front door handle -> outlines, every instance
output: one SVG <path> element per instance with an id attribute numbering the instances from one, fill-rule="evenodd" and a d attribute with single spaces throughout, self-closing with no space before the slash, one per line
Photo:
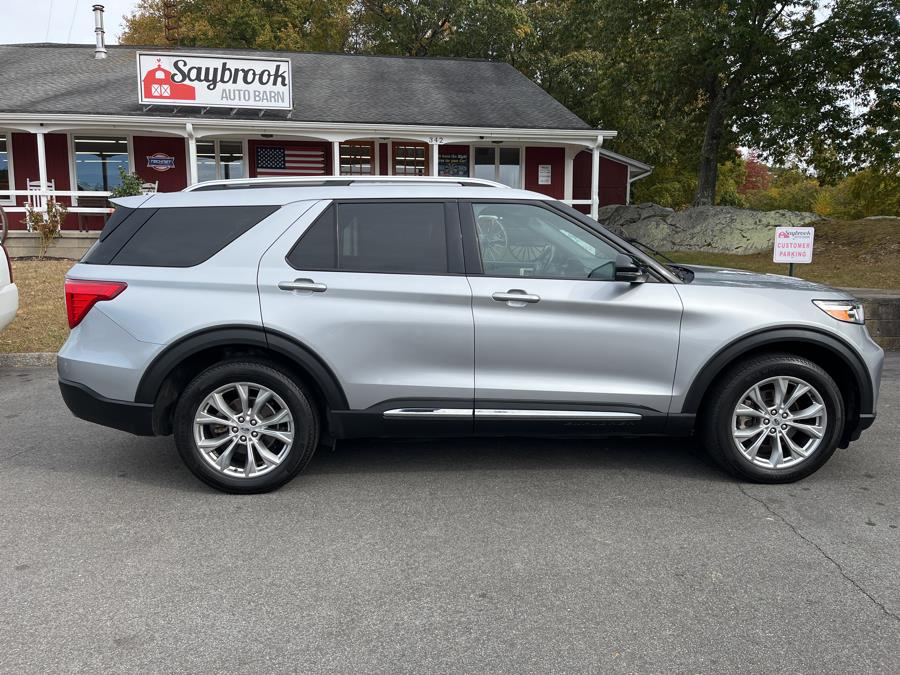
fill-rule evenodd
<path id="1" fill-rule="evenodd" d="M 290 281 L 282 281 L 278 283 L 278 288 L 285 291 L 302 291 L 323 292 L 327 290 L 327 285 L 323 283 L 317 283 L 311 279 L 301 278 Z"/>
<path id="2" fill-rule="evenodd" d="M 518 303 L 513 306 L 523 306 L 519 303 L 536 303 L 540 301 L 540 295 L 529 294 L 522 290 L 518 289 L 511 289 L 506 292 L 496 292 L 492 294 L 493 300 L 500 302 Z"/>

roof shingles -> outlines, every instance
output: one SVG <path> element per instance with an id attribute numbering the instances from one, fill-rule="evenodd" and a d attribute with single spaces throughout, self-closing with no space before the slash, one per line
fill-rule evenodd
<path id="1" fill-rule="evenodd" d="M 263 56 L 288 58 L 292 61 L 294 106 L 290 120 L 330 123 L 405 124 L 491 128 L 552 129 L 589 129 L 587 124 L 509 64 L 481 60 L 376 56 L 288 52 L 259 52 L 244 50 L 197 50 L 190 51 L 238 56 Z M 0 90 L 0 112 L 170 116 L 171 108 L 155 107 L 145 113 L 139 104 L 135 54 L 140 48 L 111 45 L 106 59 L 93 59 L 93 45 L 2 45 L 0 53 L 5 82 Z M 203 119 L 257 117 L 258 111 L 242 111 L 233 116 L 228 109 L 211 109 L 202 114 Z M 181 107 L 179 117 L 201 116 L 200 109 Z M 286 112 L 272 112 L 265 117 L 285 118 Z"/>

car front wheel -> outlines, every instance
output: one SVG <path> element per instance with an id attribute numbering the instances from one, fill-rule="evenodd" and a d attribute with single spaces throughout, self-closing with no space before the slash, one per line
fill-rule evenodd
<path id="1" fill-rule="evenodd" d="M 298 474 L 311 458 L 318 442 L 318 420 L 309 398 L 293 380 L 265 362 L 242 360 L 217 364 L 198 375 L 184 390 L 175 411 L 174 435 L 179 454 L 189 469 L 201 480 L 221 490 L 236 493 L 258 493 L 276 489 Z"/>
<path id="2" fill-rule="evenodd" d="M 774 483 L 791 482 L 809 475 L 821 467 L 835 451 L 844 423 L 844 405 L 837 383 L 819 365 L 807 359 L 792 354 L 770 354 L 752 358 L 734 367 L 720 379 L 708 396 L 701 429 L 704 444 L 717 463 L 740 477 L 760 482 Z"/>

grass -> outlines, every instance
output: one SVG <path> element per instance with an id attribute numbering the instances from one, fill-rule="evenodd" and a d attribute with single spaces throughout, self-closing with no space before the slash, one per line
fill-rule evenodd
<path id="1" fill-rule="evenodd" d="M 19 311 L 9 326 L 0 332 L 0 353 L 27 352 L 56 352 L 61 346 L 69 333 L 64 298 L 64 276 L 74 263 L 68 260 L 13 260 L 12 264 L 14 280 L 19 290 Z"/>
<path id="2" fill-rule="evenodd" d="M 890 219 L 852 221 L 822 221 L 815 224 L 813 263 L 795 265 L 795 275 L 813 281 L 839 287 L 899 289 L 900 285 L 900 220 Z M 756 254 L 742 255 L 689 251 L 670 252 L 666 254 L 677 262 L 728 267 L 766 273 L 788 274 L 788 265 L 773 263 L 770 249 Z"/>
<path id="3" fill-rule="evenodd" d="M 823 221 L 816 224 L 813 264 L 797 265 L 796 274 L 801 277 L 839 287 L 900 289 L 900 220 L 883 219 L 844 222 L 840 221 Z M 20 291 L 20 309 L 12 323 L 0 333 L 0 353 L 58 351 L 68 334 L 63 289 L 64 276 L 74 262 L 63 260 L 13 260 L 13 274 Z M 787 274 L 787 265 L 773 264 L 771 249 L 757 254 L 741 255 L 696 252 L 674 252 L 667 254 L 678 262 L 731 267 L 753 271 Z"/>

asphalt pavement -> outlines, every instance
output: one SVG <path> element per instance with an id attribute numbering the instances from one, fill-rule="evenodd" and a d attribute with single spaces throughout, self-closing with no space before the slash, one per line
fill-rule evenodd
<path id="1" fill-rule="evenodd" d="M 346 442 L 316 456 L 306 472 L 275 494 L 242 497 L 219 494 L 194 479 L 181 465 L 170 438 L 138 438 L 73 419 L 60 399 L 53 368 L 0 369 L 0 672 L 66 672 L 608 672 L 899 672 L 900 662 L 900 354 L 888 358 L 878 422 L 860 440 L 802 483 L 772 487 L 736 482 L 713 467 L 692 441 L 648 440 L 584 441 L 519 440 Z"/>

